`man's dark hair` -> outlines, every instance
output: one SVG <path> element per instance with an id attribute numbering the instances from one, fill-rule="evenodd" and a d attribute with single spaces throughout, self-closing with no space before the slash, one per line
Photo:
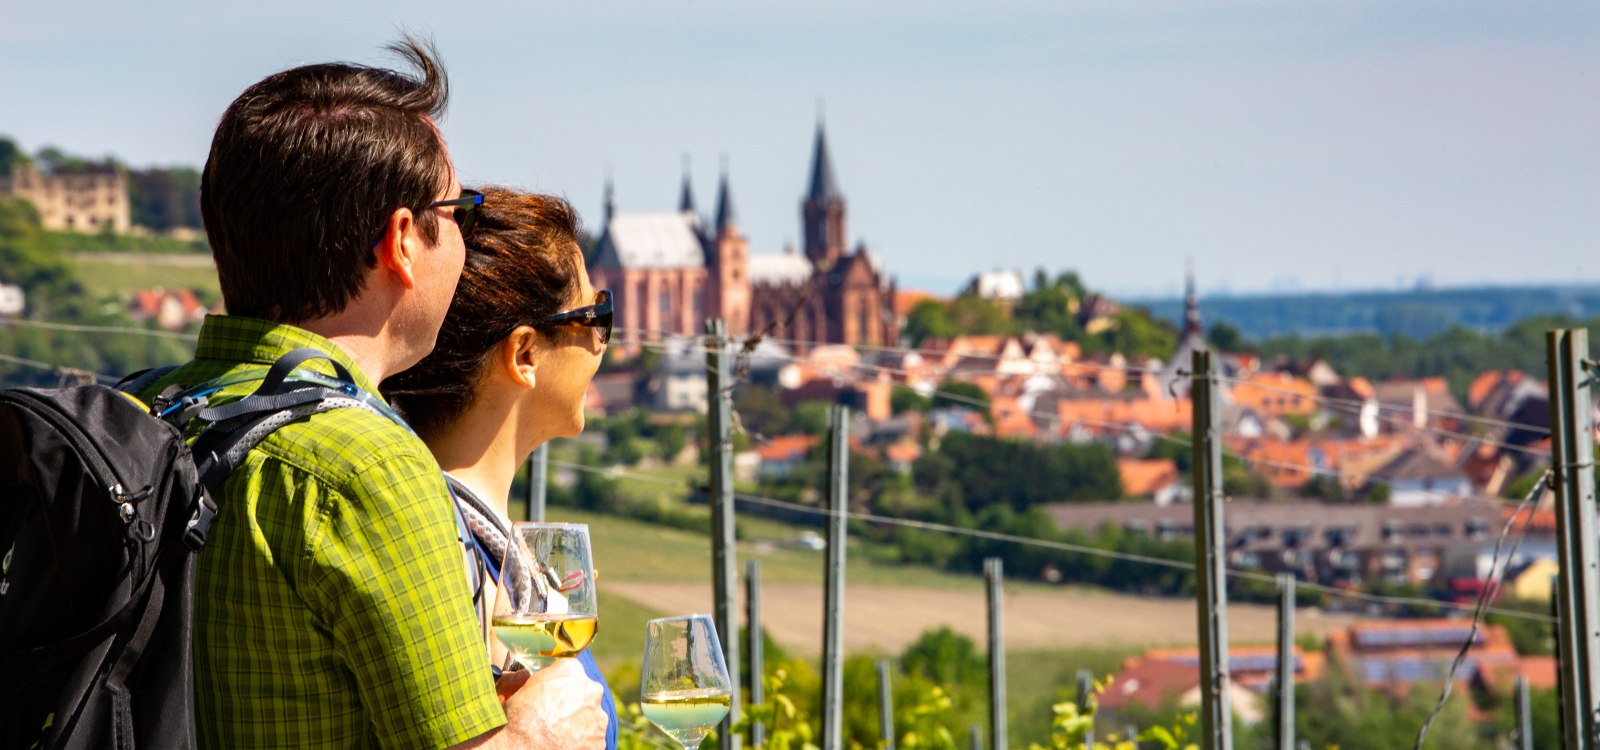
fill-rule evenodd
<path id="1" fill-rule="evenodd" d="M 217 128 L 201 180 L 201 208 L 228 313 L 293 324 L 341 312 L 361 290 L 366 272 L 377 264 L 373 248 L 392 212 L 404 206 L 413 210 L 425 241 L 437 241 L 436 212 L 424 210 L 450 183 L 450 163 L 439 134 L 430 118 L 442 115 L 449 94 L 446 77 L 433 47 L 408 37 L 388 46 L 415 68 L 419 78 L 389 70 L 345 63 L 307 65 L 276 73 L 249 87 L 226 109 Z"/>

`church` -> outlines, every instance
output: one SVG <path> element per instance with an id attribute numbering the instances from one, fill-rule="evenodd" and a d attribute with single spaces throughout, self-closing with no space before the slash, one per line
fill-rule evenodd
<path id="1" fill-rule="evenodd" d="M 803 255 L 789 247 L 778 253 L 752 255 L 736 216 L 726 171 L 721 177 L 714 216 L 705 219 L 697 212 L 687 174 L 684 179 L 676 212 L 619 212 L 608 182 L 603 229 L 589 273 L 595 288 L 609 288 L 615 294 L 618 335 L 612 346 L 629 355 L 638 354 L 641 342 L 676 335 L 701 335 L 708 317 L 722 318 L 731 336 L 761 335 L 802 353 L 818 343 L 893 347 L 899 340 L 894 305 L 895 283 L 863 244 L 846 248 L 846 202 L 836 183 L 823 127 L 818 123 L 808 187 L 801 203 Z"/>

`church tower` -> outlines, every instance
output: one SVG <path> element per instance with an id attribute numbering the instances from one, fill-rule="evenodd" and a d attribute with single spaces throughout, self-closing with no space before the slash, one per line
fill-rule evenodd
<path id="1" fill-rule="evenodd" d="M 679 213 L 693 216 L 697 213 L 692 191 L 689 157 L 684 155 L 684 172 L 680 192 L 678 209 Z"/>
<path id="2" fill-rule="evenodd" d="M 816 133 L 809 188 L 802 205 L 803 246 L 806 257 L 819 269 L 827 270 L 846 253 L 845 201 L 836 184 L 826 143 L 823 125 L 819 118 Z"/>
<path id="3" fill-rule="evenodd" d="M 750 320 L 751 286 L 748 274 L 748 239 L 740 232 L 731 195 L 726 164 L 724 164 L 719 187 L 714 224 L 709 233 L 708 259 L 707 310 L 723 319 L 729 333 L 748 333 Z"/>
<path id="4" fill-rule="evenodd" d="M 1198 306 L 1193 270 L 1191 268 L 1186 270 L 1185 293 L 1185 320 L 1184 337 L 1203 337 L 1203 331 Z"/>

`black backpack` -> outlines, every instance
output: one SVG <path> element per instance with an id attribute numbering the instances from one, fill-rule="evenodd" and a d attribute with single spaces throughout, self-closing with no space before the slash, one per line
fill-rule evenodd
<path id="1" fill-rule="evenodd" d="M 339 379 L 290 373 L 304 360 L 327 357 L 314 349 L 299 349 L 278 359 L 252 395 L 224 406 L 207 408 L 204 386 L 177 393 L 171 387 L 147 409 L 128 394 L 154 382 L 172 368 L 131 377 L 120 389 L 97 385 L 55 389 L 22 388 L 0 391 L 0 684 L 0 748 L 195 748 L 195 731 L 191 644 L 194 561 L 218 508 L 211 498 L 247 451 L 278 426 L 311 413 L 352 406 L 378 411 L 376 402 L 354 386 L 348 370 L 334 362 Z M 185 444 L 182 428 L 195 418 L 205 425 L 191 446 Z"/>

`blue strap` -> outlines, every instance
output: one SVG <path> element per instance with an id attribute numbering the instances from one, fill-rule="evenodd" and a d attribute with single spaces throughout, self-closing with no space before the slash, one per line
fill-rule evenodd
<path id="1" fill-rule="evenodd" d="M 493 580 L 497 582 L 500 580 L 500 571 L 501 567 L 490 552 L 484 545 L 480 537 L 475 533 L 468 533 L 471 537 L 471 542 L 475 548 L 478 555 L 483 562 Z"/>

